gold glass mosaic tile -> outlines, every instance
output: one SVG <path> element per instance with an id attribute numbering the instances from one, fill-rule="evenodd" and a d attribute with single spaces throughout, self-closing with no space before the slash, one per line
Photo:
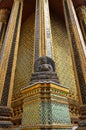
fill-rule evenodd
<path id="1" fill-rule="evenodd" d="M 14 94 L 13 92 L 14 97 L 18 97 L 20 92 L 20 89 L 23 87 L 28 85 L 31 77 L 33 64 L 33 58 L 34 42 L 34 31 L 35 17 L 33 13 L 22 26 L 21 30 L 21 34 L 19 47 L 18 54 L 17 64 L 15 77 L 14 88 Z"/>
<path id="2" fill-rule="evenodd" d="M 66 29 L 64 25 L 56 16 L 52 16 L 52 13 L 51 15 L 51 29 L 52 33 L 53 47 L 53 58 L 55 62 L 56 66 L 56 71 L 59 78 L 61 84 L 65 86 L 71 90 L 71 94 L 74 95 L 74 99 L 76 96 L 76 86 L 74 74 L 71 55 L 70 48 L 70 46 L 68 40 Z"/>

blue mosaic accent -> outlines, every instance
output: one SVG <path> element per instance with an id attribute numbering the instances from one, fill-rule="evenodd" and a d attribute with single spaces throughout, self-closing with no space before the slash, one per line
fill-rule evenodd
<path id="1" fill-rule="evenodd" d="M 49 102 L 45 103 L 47 102 L 41 102 L 40 116 L 41 120 L 41 124 L 52 124 L 52 112 L 51 103 Z"/>
<path id="2" fill-rule="evenodd" d="M 67 124 L 71 124 L 69 112 L 68 105 L 62 104 L 52 103 L 52 122 L 56 124 L 57 123 Z"/>
<path id="3" fill-rule="evenodd" d="M 52 58 L 52 47 L 51 43 L 52 45 L 51 32 L 50 20 L 49 11 L 49 5 L 48 0 L 45 0 L 44 5 L 45 3 L 44 7 L 45 13 L 44 11 L 45 15 L 44 13 L 45 19 L 45 28 L 46 40 L 46 44 L 47 56 Z"/>
<path id="4" fill-rule="evenodd" d="M 43 102 L 42 101 L 40 110 L 41 122 L 43 124 L 71 124 L 69 112 L 68 105 L 63 104 L 59 104 L 55 102 L 50 103 L 52 102 Z"/>
<path id="5" fill-rule="evenodd" d="M 36 29 L 35 36 L 36 34 L 35 39 L 35 58 L 36 60 L 39 56 L 39 44 L 40 30 L 40 19 L 39 21 L 40 17 L 40 12 L 39 5 L 40 7 L 39 3 L 40 5 L 39 0 L 37 0 L 36 3 Z"/>

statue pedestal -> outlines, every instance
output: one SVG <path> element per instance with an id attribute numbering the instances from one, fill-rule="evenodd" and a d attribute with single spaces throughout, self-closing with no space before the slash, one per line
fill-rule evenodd
<path id="1" fill-rule="evenodd" d="M 52 82 L 39 82 L 32 84 L 29 86 L 22 89 L 22 93 L 24 97 L 23 106 L 23 110 L 22 125 L 20 129 L 23 130 L 37 130 L 46 129 L 50 129 L 54 130 L 57 129 L 61 130 L 62 129 L 71 130 L 71 124 L 70 117 L 69 113 L 68 104 L 67 98 L 66 98 L 69 92 L 69 90 L 68 89 L 64 87 L 59 85 L 59 84 Z"/>

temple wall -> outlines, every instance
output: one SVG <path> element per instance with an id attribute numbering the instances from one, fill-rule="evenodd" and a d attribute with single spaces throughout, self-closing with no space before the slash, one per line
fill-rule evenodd
<path id="1" fill-rule="evenodd" d="M 61 84 L 71 89 L 71 96 L 75 98 L 76 98 L 76 87 L 75 82 L 73 69 L 71 56 L 70 52 L 70 48 L 68 40 L 67 35 L 66 29 L 63 23 L 55 16 L 51 14 L 51 29 L 52 33 L 53 49 L 53 58 L 55 62 L 56 66 L 56 71 L 57 73 Z M 22 26 L 21 33 L 20 42 L 19 46 L 18 57 L 16 71 L 14 87 L 14 94 L 13 92 L 14 98 L 20 96 L 20 90 L 23 86 L 27 86 L 29 83 L 32 71 L 33 65 L 32 66 L 33 62 L 34 42 L 34 31 L 35 21 L 34 23 L 35 17 L 33 13 Z"/>

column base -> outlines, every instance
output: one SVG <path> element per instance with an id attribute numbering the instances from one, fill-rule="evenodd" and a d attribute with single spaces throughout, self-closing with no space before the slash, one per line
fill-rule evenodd
<path id="1" fill-rule="evenodd" d="M 84 105 L 80 107 L 81 117 L 80 115 L 80 120 L 78 124 L 79 124 L 79 128 L 78 126 L 77 130 L 86 130 L 86 105 Z"/>
<path id="2" fill-rule="evenodd" d="M 11 125 L 13 125 L 11 121 L 0 121 L 0 128 L 8 128 L 13 126 Z"/>
<path id="3" fill-rule="evenodd" d="M 72 127 L 70 119 L 69 111 L 68 106 L 68 102 L 66 97 L 69 91 L 67 88 L 63 87 L 58 84 L 50 82 L 44 82 L 39 83 L 36 83 L 27 87 L 22 90 L 22 93 L 25 97 L 23 103 L 23 111 L 22 122 L 22 126 L 20 130 L 43 130 L 41 129 L 49 130 L 47 129 L 53 130 L 57 129 L 58 130 L 71 130 Z"/>
<path id="4" fill-rule="evenodd" d="M 86 120 L 83 120 L 79 122 L 79 128 L 78 126 L 77 130 L 86 130 Z"/>
<path id="5" fill-rule="evenodd" d="M 11 109 L 5 106 L 0 106 L 0 128 L 6 128 L 14 126 L 13 125 L 13 123 L 11 121 Z"/>
<path id="6" fill-rule="evenodd" d="M 34 74 L 32 74 L 31 82 L 30 82 L 29 86 L 22 88 L 22 90 L 21 91 L 24 97 L 23 103 L 23 107 L 22 124 L 22 128 L 21 126 L 20 130 L 58 130 L 71 130 L 72 126 L 71 127 L 70 113 L 69 115 L 68 101 L 67 97 L 69 93 L 69 90 L 63 86 L 62 87 L 59 83 L 59 80 L 57 75 L 55 72 L 55 65 L 54 61 L 50 58 L 45 56 L 46 57 L 41 57 L 36 60 L 34 66 Z"/>
<path id="7" fill-rule="evenodd" d="M 86 127 L 80 127 L 75 130 L 86 130 Z"/>

